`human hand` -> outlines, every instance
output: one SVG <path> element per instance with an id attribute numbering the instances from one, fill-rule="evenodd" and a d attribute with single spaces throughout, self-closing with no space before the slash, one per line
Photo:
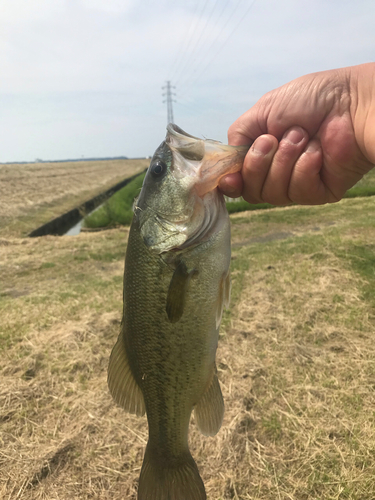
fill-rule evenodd
<path id="1" fill-rule="evenodd" d="M 358 67 L 329 71 L 303 76 L 265 95 L 249 110 L 234 122 L 228 133 L 229 143 L 233 145 L 247 144 L 254 141 L 245 159 L 242 172 L 222 178 L 219 187 L 227 195 L 233 197 L 242 195 L 250 203 L 268 202 L 275 205 L 302 204 L 321 204 L 340 200 L 346 191 L 356 183 L 375 164 L 375 151 L 368 147 L 370 139 L 375 143 L 374 130 L 370 135 L 366 116 L 367 109 L 363 102 L 364 86 L 358 84 Z M 365 66 L 365 74 L 370 68 L 374 76 L 373 67 Z"/>

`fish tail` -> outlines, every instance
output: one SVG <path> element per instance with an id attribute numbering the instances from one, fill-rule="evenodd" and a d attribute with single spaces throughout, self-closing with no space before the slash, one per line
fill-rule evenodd
<path id="1" fill-rule="evenodd" d="M 144 459 L 140 475 L 138 491 L 138 500 L 206 500 L 206 495 L 204 485 L 199 473 L 196 463 L 188 450 L 178 459 L 169 460 L 158 453 L 153 453 L 152 449 L 148 443 L 146 450 Z"/>

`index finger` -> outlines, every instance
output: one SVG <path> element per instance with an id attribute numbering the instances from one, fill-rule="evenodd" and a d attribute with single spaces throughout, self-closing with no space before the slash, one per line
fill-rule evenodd
<path id="1" fill-rule="evenodd" d="M 237 146 L 238 145 L 248 145 L 252 143 L 256 138 L 268 131 L 262 129 L 259 123 L 257 110 L 255 105 L 247 111 L 242 115 L 229 127 L 228 132 L 228 144 Z"/>

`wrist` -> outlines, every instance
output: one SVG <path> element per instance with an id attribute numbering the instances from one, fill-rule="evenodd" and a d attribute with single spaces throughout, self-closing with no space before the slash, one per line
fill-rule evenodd
<path id="1" fill-rule="evenodd" d="M 369 163 L 368 170 L 371 168 L 371 164 L 375 164 L 375 63 L 369 63 L 343 69 L 348 72 L 348 78 L 350 82 L 351 115 L 356 141 L 361 152 Z"/>

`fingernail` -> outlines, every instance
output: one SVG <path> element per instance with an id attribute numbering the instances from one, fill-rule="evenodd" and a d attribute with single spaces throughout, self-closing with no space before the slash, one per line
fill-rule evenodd
<path id="1" fill-rule="evenodd" d="M 285 135 L 284 133 L 283 139 L 295 145 L 300 143 L 304 138 L 305 134 L 304 130 L 300 127 L 294 127 L 287 131 Z"/>
<path id="2" fill-rule="evenodd" d="M 269 153 L 272 149 L 273 145 L 273 143 L 268 137 L 260 136 L 255 141 L 252 148 L 252 151 L 257 154 L 261 155 L 265 155 Z"/>
<path id="3" fill-rule="evenodd" d="M 305 152 L 308 153 L 313 153 L 319 150 L 320 149 L 320 145 L 318 141 L 314 140 L 309 142 L 307 149 L 306 147 Z"/>

